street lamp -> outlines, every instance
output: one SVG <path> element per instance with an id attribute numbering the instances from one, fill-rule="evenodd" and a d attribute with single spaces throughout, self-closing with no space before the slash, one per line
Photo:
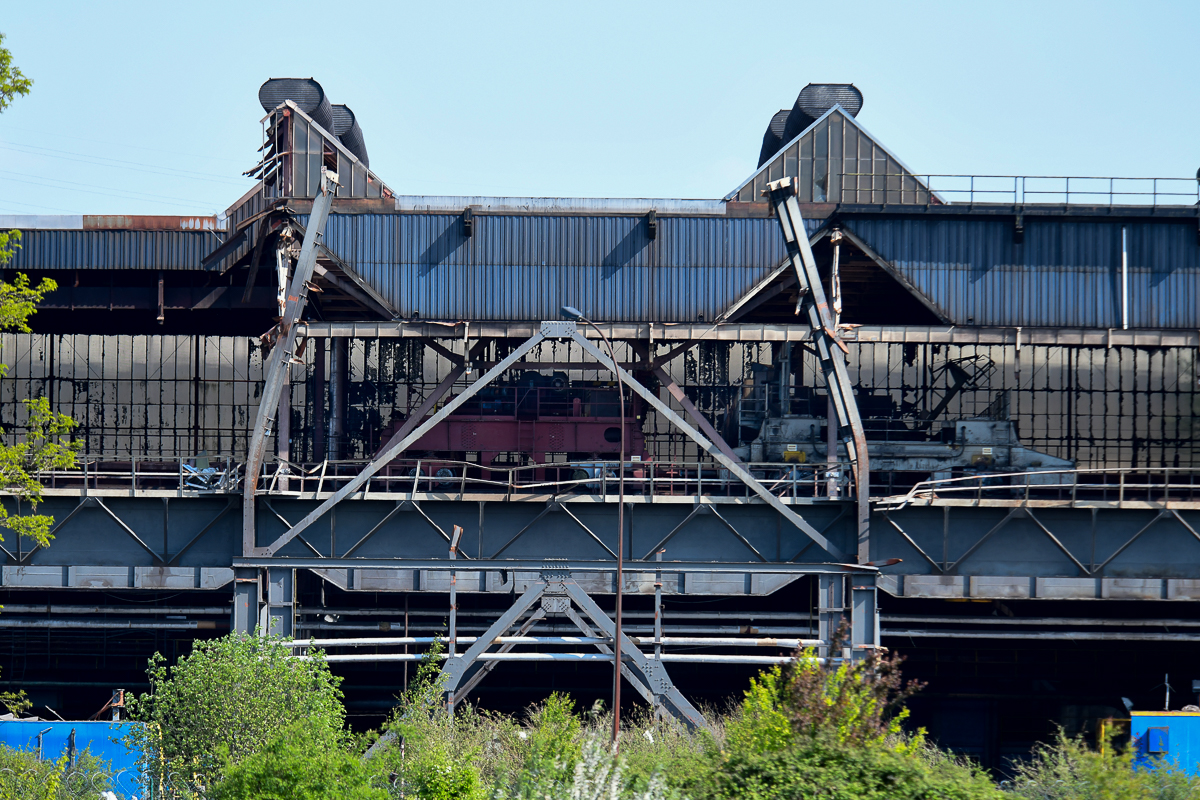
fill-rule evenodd
<path id="1" fill-rule="evenodd" d="M 613 345 L 603 331 L 577 309 L 563 305 L 561 311 L 565 317 L 590 325 L 605 343 L 612 361 L 618 391 L 620 420 L 620 465 L 618 475 L 619 496 L 615 612 L 613 701 L 614 716 L 612 733 L 614 753 L 619 746 L 622 649 L 623 548 L 624 538 L 623 512 L 624 508 L 626 433 L 626 425 L 623 383 Z"/>

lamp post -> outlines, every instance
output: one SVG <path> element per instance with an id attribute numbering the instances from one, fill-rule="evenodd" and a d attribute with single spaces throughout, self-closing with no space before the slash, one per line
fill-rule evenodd
<path id="1" fill-rule="evenodd" d="M 618 475 L 618 489 L 619 493 L 615 616 L 613 699 L 613 725 L 612 734 L 614 753 L 619 746 L 622 649 L 623 546 L 624 540 L 624 524 L 623 520 L 624 504 L 626 438 L 626 425 L 623 383 L 612 343 L 599 327 L 578 310 L 570 306 L 562 306 L 561 311 L 564 316 L 591 326 L 605 343 L 612 363 L 618 391 L 620 422 L 620 465 Z"/>

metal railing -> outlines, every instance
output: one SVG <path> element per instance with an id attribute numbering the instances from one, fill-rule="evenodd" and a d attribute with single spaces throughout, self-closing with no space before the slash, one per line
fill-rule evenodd
<path id="1" fill-rule="evenodd" d="M 1036 501 L 1040 500 L 1094 503 L 1149 503 L 1156 504 L 1200 502 L 1200 468 L 1120 468 L 1116 469 L 1084 469 L 1035 471 L 972 475 L 919 482 L 904 495 L 879 499 L 879 504 L 891 510 L 898 510 L 909 505 L 930 503 L 940 500 L 976 501 L 1001 500 Z"/>
<path id="2" fill-rule="evenodd" d="M 78 468 L 69 470 L 55 470 L 38 473 L 36 477 L 46 490 L 117 491 L 135 493 L 139 491 L 164 490 L 185 493 L 225 493 L 239 491 L 242 465 L 229 458 L 218 458 L 203 456 L 149 460 L 107 458 L 103 456 L 86 456 L 77 459 Z"/>
<path id="3" fill-rule="evenodd" d="M 435 494 L 450 497 L 485 494 L 516 500 L 524 496 L 616 495 L 621 473 L 619 461 L 594 460 L 508 466 L 483 466 L 477 463 L 434 458 L 395 460 L 362 486 L 362 496 Z M 753 493 L 739 478 L 714 462 L 684 462 L 626 461 L 624 472 L 626 495 L 753 497 Z M 364 468 L 366 461 L 327 461 L 312 465 L 277 462 L 265 464 L 259 484 L 267 494 L 324 495 L 337 491 Z M 770 491 L 780 498 L 823 497 L 829 469 L 827 464 L 775 463 L 749 463 L 744 466 Z M 846 495 L 849 471 L 834 469 Z"/>
<path id="4" fill-rule="evenodd" d="M 1111 206 L 1117 205 L 1186 206 L 1200 204 L 1200 181 L 1194 178 L 1135 178 L 1084 176 L 1017 176 L 1007 175 L 917 174 L 905 173 L 902 177 L 910 177 L 923 183 L 929 190 L 948 203 L 995 203 L 1016 205 L 1039 204 Z M 875 189 L 885 193 L 885 202 L 891 202 L 887 195 L 900 193 L 901 189 L 897 188 Z M 868 173 L 844 173 L 844 177 L 884 177 Z"/>

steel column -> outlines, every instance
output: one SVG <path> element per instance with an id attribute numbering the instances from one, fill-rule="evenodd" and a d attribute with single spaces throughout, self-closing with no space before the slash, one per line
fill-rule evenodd
<path id="1" fill-rule="evenodd" d="M 290 364 L 293 359 L 300 318 L 304 311 L 319 244 L 333 200 L 334 192 L 332 184 L 336 178 L 322 169 L 320 191 L 314 202 L 301 250 L 288 291 L 286 308 L 276 330 L 279 335 L 272 349 L 264 373 L 265 378 L 254 430 L 248 451 L 244 480 L 243 527 L 243 555 L 250 555 L 255 549 L 255 494 L 267 444 L 283 385 L 288 381 Z"/>
<path id="2" fill-rule="evenodd" d="M 796 179 L 790 178 L 767 184 L 770 200 L 775 209 L 800 289 L 800 301 L 795 312 L 803 315 L 812 330 L 813 340 L 839 424 L 846 434 L 844 441 L 855 476 L 858 518 L 857 522 L 858 538 L 857 556 L 860 563 L 869 562 L 869 467 L 866 439 L 845 361 L 846 346 L 838 339 L 836 325 L 827 302 L 796 197 Z"/>

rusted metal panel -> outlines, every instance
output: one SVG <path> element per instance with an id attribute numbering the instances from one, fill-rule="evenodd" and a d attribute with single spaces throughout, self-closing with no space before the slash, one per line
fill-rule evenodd
<path id="1" fill-rule="evenodd" d="M 218 218 L 214 216 L 145 216 L 123 215 L 83 215 L 83 230 L 95 230 L 190 231 L 215 231 L 221 229 Z"/>
<path id="2" fill-rule="evenodd" d="M 1117 219 L 1085 220 L 1046 216 L 1025 216 L 1023 242 L 1014 237 L 1014 217 L 919 218 L 892 216 L 854 216 L 844 223 L 915 285 L 950 320 L 957 325 L 1122 328 L 1122 228 L 1127 232 L 1129 328 L 1200 328 L 1200 249 L 1195 220 Z"/>

